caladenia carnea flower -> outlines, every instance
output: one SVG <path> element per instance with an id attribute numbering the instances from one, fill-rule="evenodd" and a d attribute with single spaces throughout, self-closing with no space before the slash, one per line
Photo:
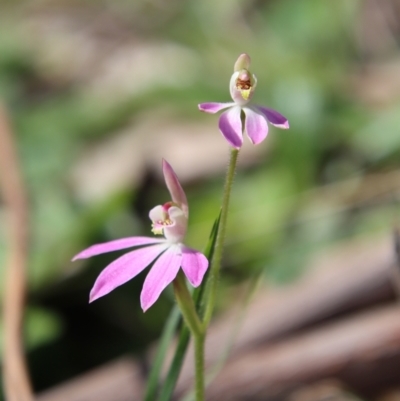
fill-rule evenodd
<path id="1" fill-rule="evenodd" d="M 141 246 L 139 248 L 131 251 L 120 257 L 107 266 L 99 275 L 90 293 L 90 302 L 95 300 L 107 294 L 136 276 L 148 266 L 154 263 L 144 282 L 141 294 L 141 305 L 144 312 L 153 305 L 163 291 L 176 277 L 181 267 L 190 283 L 195 287 L 199 286 L 208 267 L 208 260 L 203 254 L 184 245 L 183 241 L 186 234 L 189 210 L 186 196 L 173 169 L 167 162 L 163 159 L 163 170 L 164 178 L 172 199 L 170 202 L 155 207 L 148 213 L 152 223 L 152 230 L 154 234 L 165 235 L 162 239 L 151 237 L 129 237 L 94 245 L 84 250 L 75 256 L 73 260 L 89 258 L 93 256 L 113 251 Z"/>
<path id="2" fill-rule="evenodd" d="M 283 115 L 272 109 L 256 105 L 250 105 L 250 101 L 254 93 L 257 84 L 257 80 L 254 74 L 249 71 L 250 63 L 250 57 L 246 54 L 241 54 L 234 65 L 234 72 L 230 81 L 230 92 L 233 102 L 227 103 L 218 103 L 214 102 L 198 104 L 199 110 L 212 114 L 225 109 L 229 109 L 220 115 L 219 124 L 219 129 L 231 146 L 238 149 L 243 145 L 243 120 L 244 122 L 244 127 L 250 140 L 254 144 L 258 144 L 264 140 L 268 133 L 268 122 L 279 128 L 288 129 L 289 125 L 288 121 Z"/>

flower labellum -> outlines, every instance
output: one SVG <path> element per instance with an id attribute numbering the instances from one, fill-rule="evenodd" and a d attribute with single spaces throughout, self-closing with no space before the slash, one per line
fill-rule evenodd
<path id="1" fill-rule="evenodd" d="M 272 109 L 255 105 L 249 105 L 257 84 L 257 77 L 249 71 L 250 65 L 250 57 L 244 53 L 239 56 L 234 66 L 234 72 L 230 80 L 230 92 L 233 102 L 227 103 L 218 103 L 214 102 L 204 103 L 198 105 L 200 111 L 213 114 L 225 109 L 229 109 L 220 115 L 219 124 L 219 128 L 221 132 L 230 145 L 238 149 L 243 145 L 243 130 L 242 113 L 244 116 L 244 127 L 250 140 L 254 144 L 259 144 L 265 139 L 268 133 L 268 122 L 279 128 L 288 129 L 289 125 L 288 121 L 283 115 Z"/>
<path id="2" fill-rule="evenodd" d="M 184 245 L 183 241 L 186 234 L 189 210 L 186 196 L 175 173 L 169 163 L 163 160 L 163 170 L 164 178 L 172 199 L 170 202 L 155 207 L 150 211 L 149 216 L 152 221 L 152 230 L 154 234 L 165 235 L 162 239 L 151 237 L 129 237 L 94 245 L 84 250 L 75 256 L 73 260 L 89 258 L 93 256 L 113 251 L 135 247 L 140 247 L 121 256 L 107 266 L 98 276 L 90 293 L 90 302 L 95 300 L 107 294 L 136 276 L 147 267 L 154 262 L 154 263 L 144 282 L 141 294 L 141 306 L 144 311 L 151 307 L 159 297 L 161 293 L 175 278 L 181 267 L 189 282 L 195 287 L 200 285 L 208 266 L 208 260 L 203 254 Z"/>

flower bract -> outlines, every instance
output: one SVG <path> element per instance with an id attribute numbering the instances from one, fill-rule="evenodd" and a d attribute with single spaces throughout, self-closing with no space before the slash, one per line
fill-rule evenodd
<path id="1" fill-rule="evenodd" d="M 230 92 L 233 102 L 227 103 L 219 103 L 215 102 L 203 103 L 198 105 L 200 111 L 213 114 L 226 109 L 221 115 L 219 121 L 219 128 L 221 132 L 230 145 L 238 149 L 243 145 L 243 121 L 245 130 L 250 140 L 254 144 L 258 144 L 264 140 L 268 133 L 268 122 L 278 128 L 289 129 L 289 123 L 287 119 L 277 111 L 266 107 L 255 105 L 251 105 L 250 102 L 257 84 L 257 80 L 254 74 L 249 71 L 250 63 L 250 57 L 246 54 L 241 54 L 235 64 L 234 71 L 230 81 Z"/>
<path id="2" fill-rule="evenodd" d="M 172 198 L 170 202 L 155 207 L 150 211 L 149 216 L 152 221 L 152 231 L 156 234 L 162 234 L 165 238 L 147 237 L 129 237 L 94 245 L 84 250 L 75 256 L 73 260 L 89 258 L 93 256 L 109 252 L 135 247 L 139 247 L 118 258 L 107 266 L 98 276 L 90 293 L 90 302 L 95 300 L 107 294 L 136 276 L 152 263 L 153 264 L 144 282 L 140 298 L 142 309 L 145 311 L 154 304 L 162 292 L 175 278 L 181 267 L 188 280 L 195 287 L 199 286 L 208 267 L 208 260 L 203 254 L 184 245 L 183 241 L 186 234 L 189 210 L 186 196 L 173 169 L 167 162 L 163 159 L 163 172 L 166 184 Z"/>

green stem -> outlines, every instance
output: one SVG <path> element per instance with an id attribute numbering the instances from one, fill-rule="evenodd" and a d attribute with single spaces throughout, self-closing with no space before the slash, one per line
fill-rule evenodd
<path id="1" fill-rule="evenodd" d="M 184 320 L 192 334 L 195 338 L 200 337 L 204 335 L 204 327 L 197 314 L 195 305 L 191 296 L 188 290 L 183 273 L 180 270 L 177 276 L 173 283 L 175 295 L 178 305 L 181 310 Z"/>
<path id="2" fill-rule="evenodd" d="M 211 268 L 209 278 L 209 293 L 204 315 L 203 324 L 198 316 L 194 302 L 187 288 L 183 273 L 180 271 L 173 283 L 177 302 L 182 312 L 183 317 L 194 339 L 195 351 L 195 385 L 196 401 L 204 401 L 205 392 L 204 357 L 206 330 L 211 319 L 215 303 L 217 289 L 227 222 L 228 211 L 233 181 L 239 150 L 233 148 L 230 153 L 230 159 L 225 181 L 219 226 L 213 256 L 211 262 Z"/>
<path id="3" fill-rule="evenodd" d="M 231 149 L 229 163 L 225 181 L 224 190 L 221 208 L 221 216 L 213 257 L 211 261 L 211 269 L 209 279 L 210 292 L 209 293 L 207 302 L 203 321 L 204 323 L 204 327 L 207 328 L 210 322 L 214 309 L 219 277 L 219 273 L 221 264 L 227 221 L 228 211 L 232 186 L 239 150 L 237 149 Z"/>
<path id="4" fill-rule="evenodd" d="M 157 401 L 170 401 L 172 398 L 173 391 L 179 375 L 190 339 L 190 331 L 186 325 L 183 325 L 180 332 L 173 359 L 171 363 L 166 377 L 161 389 L 160 396 Z M 220 220 L 220 213 L 212 228 L 207 246 L 204 250 L 204 255 L 210 260 L 212 259 Z M 196 309 L 200 317 L 204 316 L 204 308 L 203 301 L 205 293 L 205 284 L 193 290 L 193 300 L 196 306 Z M 154 397 L 144 401 L 155 401 Z M 155 370 L 154 366 L 151 370 Z M 208 280 L 204 280 L 205 283 Z M 179 309 L 178 305 L 176 309 Z"/>
<path id="5" fill-rule="evenodd" d="M 195 337 L 194 336 L 195 356 L 195 387 L 196 401 L 205 401 L 205 387 L 204 356 L 205 334 L 204 332 L 201 336 Z"/>
<path id="6" fill-rule="evenodd" d="M 187 288 L 183 273 L 180 271 L 173 283 L 177 302 L 182 312 L 183 317 L 194 339 L 195 349 L 195 359 L 196 401 L 204 401 L 204 393 L 205 389 L 204 378 L 204 352 L 205 332 L 204 327 L 198 316 L 194 302 Z"/>

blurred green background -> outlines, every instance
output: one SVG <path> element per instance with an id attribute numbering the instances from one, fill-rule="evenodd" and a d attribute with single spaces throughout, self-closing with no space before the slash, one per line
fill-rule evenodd
<path id="1" fill-rule="evenodd" d="M 207 101 L 229 101 L 228 84 L 237 55 L 246 51 L 252 58 L 252 71 L 259 79 L 253 102 L 277 109 L 290 120 L 290 130 L 282 131 L 272 127 L 267 141 L 256 147 L 245 141 L 234 187 L 219 304 L 220 310 L 228 307 L 235 290 L 253 274 L 262 271 L 269 282 L 277 286 L 296 279 L 303 272 L 313 252 L 354 237 L 390 232 L 399 216 L 400 172 L 400 5 L 398 1 L 236 0 L 165 1 L 161 0 L 43 1 L 3 1 L 0 5 L 0 96 L 10 112 L 31 203 L 32 235 L 26 333 L 30 371 L 36 391 L 41 391 L 120 355 L 130 353 L 139 356 L 159 334 L 173 299 L 168 290 L 146 315 L 140 310 L 139 295 L 145 274 L 88 306 L 88 292 L 101 269 L 117 255 L 111 254 L 72 264 L 70 258 L 89 244 L 132 235 L 150 235 L 148 212 L 153 206 L 169 200 L 161 175 L 161 157 L 165 157 L 174 167 L 188 194 L 191 213 L 188 244 L 201 249 L 206 243 L 213 221 L 218 213 L 229 149 L 218 130 L 218 117 L 199 113 L 196 104 Z M 5 211 L 0 203 L 0 263 L 3 267 L 6 253 Z"/>

